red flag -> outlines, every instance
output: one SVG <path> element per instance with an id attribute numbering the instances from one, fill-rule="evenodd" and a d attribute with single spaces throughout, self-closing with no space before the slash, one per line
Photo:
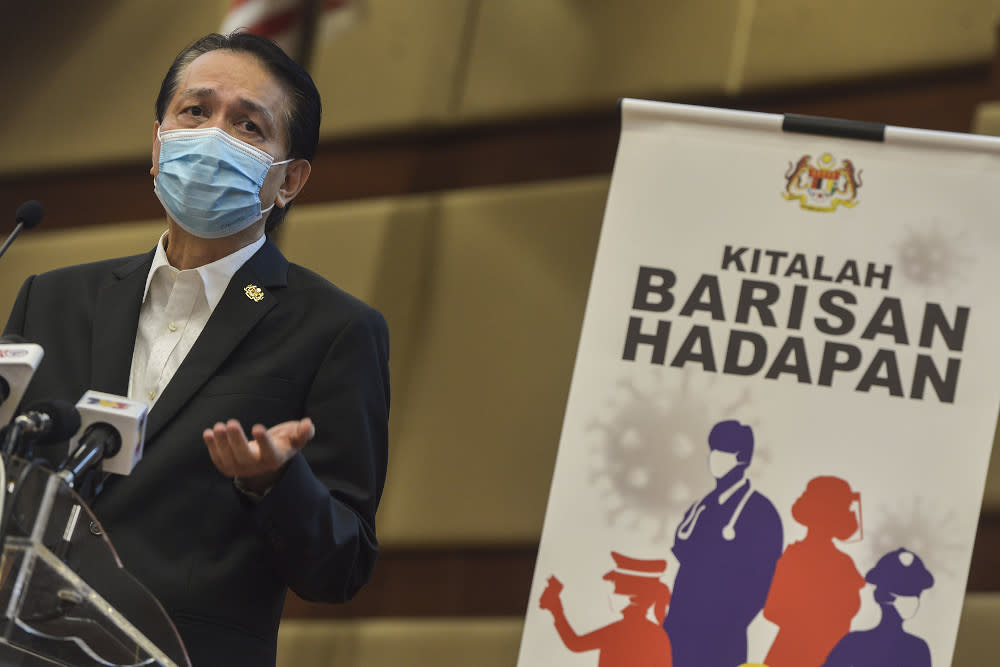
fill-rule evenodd
<path id="1" fill-rule="evenodd" d="M 302 64 L 308 55 L 306 52 L 315 39 L 328 39 L 356 23 L 364 11 L 364 0 L 232 0 L 220 31 L 225 34 L 238 30 L 242 30 L 271 38 L 276 42 L 290 55 Z"/>

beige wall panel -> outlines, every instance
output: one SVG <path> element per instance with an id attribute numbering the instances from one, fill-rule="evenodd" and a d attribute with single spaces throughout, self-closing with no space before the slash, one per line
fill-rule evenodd
<path id="1" fill-rule="evenodd" d="M 992 457 L 990 462 L 983 504 L 983 512 L 996 513 L 1000 513 L 1000 445 L 997 444 L 997 438 L 994 439 Z"/>
<path id="2" fill-rule="evenodd" d="M 397 311 L 396 301 L 385 294 L 393 290 L 406 294 L 406 302 L 419 297 L 405 278 L 422 269 L 423 258 L 419 245 L 422 235 L 436 214 L 438 203 L 434 196 L 370 200 L 336 204 L 297 205 L 291 209 L 277 241 L 288 259 L 313 270 L 352 294 L 384 311 Z M 395 244 L 402 244 L 407 252 L 392 254 Z"/>
<path id="3" fill-rule="evenodd" d="M 396 433 L 385 506 L 379 519 L 385 540 L 402 544 L 528 542 L 539 539 L 607 190 L 607 179 L 588 180 L 449 194 L 442 203 L 440 216 L 430 229 L 433 250 L 423 281 L 419 328 L 401 335 L 416 336 L 414 360 L 399 403 L 394 404 Z"/>
<path id="4" fill-rule="evenodd" d="M 1000 512 L 1000 443 L 1000 425 L 998 425 L 998 432 L 994 440 L 993 451 L 989 469 L 983 505 L 984 512 Z M 1000 136 L 1000 102 L 989 102 L 978 105 L 973 122 L 972 131 L 981 134 Z"/>
<path id="5" fill-rule="evenodd" d="M 227 0 L 177 0 L 167 4 L 153 0 L 89 0 L 85 2 L 20 2 L 0 22 L 0 39 L 7 55 L 0 67 L 0 116 L 0 174 L 18 174 L 28 170 L 92 164 L 109 161 L 142 159 L 150 154 L 155 100 L 160 81 L 179 50 L 198 37 L 219 28 Z"/>
<path id="6" fill-rule="evenodd" d="M 1000 627 L 1000 593 L 985 593 L 967 594 L 964 605 L 952 667 L 984 667 L 988 665 L 1000 665 L 1000 641 L 998 641 L 997 632 Z"/>
<path id="7" fill-rule="evenodd" d="M 396 443 L 407 436 L 400 426 L 410 387 L 420 387 L 421 379 L 415 376 L 415 346 L 426 323 L 424 309 L 426 277 L 433 271 L 435 249 L 432 228 L 438 213 L 438 197 L 428 196 L 297 207 L 292 209 L 282 230 L 279 245 L 289 260 L 310 268 L 345 290 L 379 309 L 385 315 L 390 331 L 390 361 L 392 404 L 390 415 L 391 466 L 395 466 Z M 393 476 L 390 468 L 390 487 L 394 485 Z"/>
<path id="8" fill-rule="evenodd" d="M 458 115 L 463 119 L 527 113 L 548 112 L 613 103 L 617 98 L 701 94 L 722 92 L 727 78 L 744 0 L 714 0 L 710 2 L 649 2 L 645 0 L 619 0 L 613 3 L 600 0 L 506 0 L 502 2 L 480 2 Z"/>
<path id="9" fill-rule="evenodd" d="M 24 232 L 20 235 L 0 261 L 0 317 L 5 324 L 21 284 L 28 276 L 64 266 L 145 252 L 152 249 L 160 235 L 166 228 L 166 220 L 156 220 L 81 229 Z"/>
<path id="10" fill-rule="evenodd" d="M 729 92 L 817 83 L 912 70 L 931 69 L 992 60 L 999 3 L 994 0 L 843 0 L 837 2 L 817 2 L 813 0 L 755 0 L 744 57 L 736 54 L 733 64 L 743 70 Z"/>
<path id="11" fill-rule="evenodd" d="M 394 618 L 343 621 L 287 620 L 282 622 L 278 640 L 277 667 L 509 667 L 516 663 L 523 623 L 521 618 L 496 617 L 472 619 L 448 618 L 436 619 Z"/>
<path id="12" fill-rule="evenodd" d="M 972 131 L 976 133 L 994 136 L 1000 136 L 1000 102 L 996 101 L 991 101 L 979 104 L 976 109 L 972 124 Z"/>
<path id="13" fill-rule="evenodd" d="M 530 542 L 539 537 L 608 183 L 606 178 L 538 185 L 467 191 L 434 197 L 299 209 L 283 234 L 282 245 L 291 259 L 307 265 L 381 309 L 390 325 L 393 398 L 390 424 L 391 446 L 387 488 L 379 514 L 379 537 L 388 544 Z"/>
<path id="14" fill-rule="evenodd" d="M 400 2 L 396 0 L 367 0 L 368 11 L 362 20 L 332 40 L 318 42 L 311 71 L 325 103 L 320 135 L 326 137 L 437 124 L 446 118 L 453 103 L 455 83 L 462 68 L 461 58 L 468 15 L 474 0 L 422 0 L 418 2 Z"/>

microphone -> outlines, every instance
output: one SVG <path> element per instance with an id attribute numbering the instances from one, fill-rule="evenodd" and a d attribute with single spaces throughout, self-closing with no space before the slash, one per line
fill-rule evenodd
<path id="1" fill-rule="evenodd" d="M 44 210 L 40 202 L 36 200 L 29 200 L 21 204 L 18 208 L 15 217 L 16 226 L 12 232 L 0 248 L 0 258 L 4 254 L 23 229 L 31 229 L 39 224 L 44 214 Z"/>
<path id="2" fill-rule="evenodd" d="M 22 435 L 33 437 L 36 444 L 52 444 L 67 440 L 79 431 L 81 424 L 81 415 L 75 406 L 67 401 L 55 399 L 48 401 L 41 401 L 34 404 L 26 411 L 15 418 L 14 423 L 20 425 Z"/>
<path id="3" fill-rule="evenodd" d="M 124 397 L 88 390 L 76 404 L 82 423 L 79 433 L 70 443 L 70 455 L 57 467 L 57 472 L 71 487 L 82 474 L 98 466 L 105 472 L 127 475 L 131 472 L 142 456 L 148 406 L 144 403 L 132 401 Z"/>
<path id="4" fill-rule="evenodd" d="M 0 425 L 6 425 L 11 419 L 33 375 L 44 355 L 43 347 L 33 343 L 25 343 L 19 336 L 7 336 L 0 339 Z"/>
<path id="5" fill-rule="evenodd" d="M 2 432 L 2 444 L 0 444 L 0 451 L 5 459 L 14 454 L 31 459 L 30 446 L 37 444 L 44 445 L 66 441 L 78 431 L 81 423 L 80 415 L 74 405 L 66 401 L 53 400 L 35 403 L 26 411 L 16 417 Z M 21 443 L 27 439 L 28 449 L 22 452 Z"/>

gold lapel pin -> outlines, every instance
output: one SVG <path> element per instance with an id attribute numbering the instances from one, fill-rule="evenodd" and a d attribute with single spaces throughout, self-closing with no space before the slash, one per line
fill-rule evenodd
<path id="1" fill-rule="evenodd" d="M 244 291 L 249 298 L 255 302 L 259 302 L 264 298 L 264 294 L 261 288 L 256 285 L 252 284 L 245 285 Z"/>

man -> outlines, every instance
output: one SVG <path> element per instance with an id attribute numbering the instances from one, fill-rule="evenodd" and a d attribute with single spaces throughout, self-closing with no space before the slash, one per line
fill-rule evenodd
<path id="1" fill-rule="evenodd" d="M 679 562 L 670 606 L 663 625 L 672 643 L 674 667 L 736 667 L 746 662 L 748 648 L 747 627 L 763 607 L 783 544 L 781 520 L 772 503 L 752 487 L 745 474 L 752 459 L 754 444 L 752 428 L 733 420 L 718 422 L 709 433 L 709 469 L 716 482 L 715 489 L 690 508 L 676 531 L 673 552 Z"/>
<path id="2" fill-rule="evenodd" d="M 381 315 L 308 270 L 288 263 L 265 233 L 275 227 L 307 181 L 318 140 L 321 100 L 308 74 L 268 40 L 248 34 L 208 35 L 180 53 L 164 79 L 156 105 L 152 154 L 154 188 L 167 214 L 167 229 L 154 250 L 143 255 L 72 267 L 28 278 L 21 289 L 5 331 L 42 345 L 46 354 L 22 402 L 24 406 L 40 399 L 78 400 L 88 388 L 150 402 L 144 457 L 129 477 L 110 477 L 92 507 L 126 568 L 158 598 L 175 623 L 195 667 L 274 665 L 277 629 L 287 586 L 305 599 L 338 602 L 351 598 L 370 576 L 377 552 L 374 518 L 386 475 L 388 402 L 388 331 Z"/>

